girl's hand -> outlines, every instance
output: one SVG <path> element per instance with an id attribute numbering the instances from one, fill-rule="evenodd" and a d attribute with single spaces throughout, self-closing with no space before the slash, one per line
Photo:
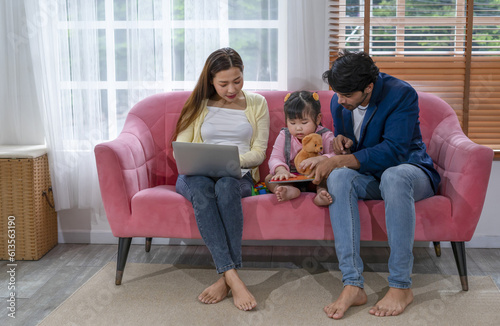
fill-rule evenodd
<path id="1" fill-rule="evenodd" d="M 299 168 L 302 170 L 305 170 L 309 168 L 312 170 L 322 161 L 328 157 L 326 157 L 321 155 L 319 156 L 318 156 L 306 159 L 299 164 Z"/>
<path id="2" fill-rule="evenodd" d="M 286 180 L 290 178 L 291 174 L 288 170 L 281 166 L 277 168 L 276 167 L 275 174 L 271 179 L 271 181 L 279 181 Z"/>

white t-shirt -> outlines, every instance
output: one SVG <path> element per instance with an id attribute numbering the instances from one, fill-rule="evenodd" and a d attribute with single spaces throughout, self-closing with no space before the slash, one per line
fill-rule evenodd
<path id="1" fill-rule="evenodd" d="M 360 137 L 362 123 L 365 115 L 366 114 L 366 110 L 368 106 L 360 106 L 353 110 L 353 127 L 355 136 L 357 141 L 359 141 Z"/>

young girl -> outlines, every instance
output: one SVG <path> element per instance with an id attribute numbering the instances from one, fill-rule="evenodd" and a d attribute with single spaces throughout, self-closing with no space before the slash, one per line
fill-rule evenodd
<path id="1" fill-rule="evenodd" d="M 177 124 L 173 138 L 177 141 L 218 144 L 234 144 L 238 146 L 241 167 L 249 171 L 240 179 L 229 177 L 214 178 L 206 176 L 195 176 L 179 175 L 176 184 L 176 191 L 192 202 L 197 225 L 201 235 L 212 255 L 217 271 L 221 276 L 218 281 L 204 290 L 198 298 L 202 303 L 212 304 L 223 300 L 231 289 L 234 303 L 241 310 L 251 310 L 258 304 L 236 271 L 242 266 L 241 246 L 243 226 L 242 197 L 250 196 L 255 180 L 259 180 L 258 167 L 265 159 L 270 123 L 267 102 L 263 96 L 242 90 L 244 82 L 243 77 L 243 63 L 238 53 L 230 48 L 223 48 L 212 53 L 207 59 L 197 84 L 184 106 Z"/>
<path id="2" fill-rule="evenodd" d="M 309 134 L 316 132 L 322 136 L 323 146 L 323 151 L 322 155 L 304 160 L 300 165 L 301 169 L 309 167 L 312 169 L 321 161 L 334 155 L 332 145 L 334 133 L 320 125 L 321 119 L 321 107 L 318 94 L 305 91 L 297 91 L 286 95 L 285 99 L 284 110 L 287 128 L 283 128 L 276 139 L 269 161 L 270 174 L 265 179 L 266 185 L 271 192 L 275 193 L 278 201 L 286 201 L 298 197 L 302 191 L 292 183 L 269 183 L 273 180 L 288 180 L 294 171 L 295 173 L 294 159 L 297 154 L 302 148 L 302 139 Z M 314 203 L 319 206 L 326 206 L 332 203 L 332 199 L 325 186 L 319 185 L 316 190 L 317 194 L 314 199 Z"/>

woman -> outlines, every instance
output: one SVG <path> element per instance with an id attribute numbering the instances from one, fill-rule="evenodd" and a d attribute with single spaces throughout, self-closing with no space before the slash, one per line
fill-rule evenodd
<path id="1" fill-rule="evenodd" d="M 246 174 L 240 179 L 229 177 L 216 178 L 201 176 L 193 176 L 179 175 L 176 185 L 176 191 L 192 202 L 199 231 L 212 256 L 218 273 L 223 275 L 220 279 L 201 293 L 198 298 L 202 303 L 216 303 L 222 300 L 232 291 L 234 303 L 240 310 L 251 310 L 257 305 L 256 301 L 237 273 L 237 269 L 241 267 L 241 247 L 243 224 L 243 215 L 241 201 L 242 197 L 250 196 L 254 182 L 259 180 L 258 167 L 265 159 L 269 130 L 269 115 L 266 101 L 263 96 L 243 91 L 243 63 L 238 53 L 230 48 L 223 48 L 212 53 L 207 59 L 196 86 L 184 106 L 177 124 L 173 139 L 182 142 L 197 142 L 238 145 L 241 167 Z"/>

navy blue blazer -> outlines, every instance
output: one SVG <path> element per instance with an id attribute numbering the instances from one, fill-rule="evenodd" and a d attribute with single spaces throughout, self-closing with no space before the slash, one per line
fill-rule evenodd
<path id="1" fill-rule="evenodd" d="M 440 176 L 434 168 L 432 159 L 426 152 L 426 146 L 423 141 L 420 130 L 418 99 L 418 95 L 410 84 L 384 73 L 379 72 L 362 125 L 359 143 L 354 136 L 352 112 L 342 107 L 338 102 L 338 97 L 335 93 L 332 98 L 330 107 L 334 123 L 334 136 L 341 134 L 351 139 L 353 143 L 351 150 L 360 163 L 359 173 L 370 174 L 379 179 L 384 171 L 390 167 L 405 163 L 416 165 L 426 172 L 429 177 L 434 190 L 436 193 L 440 180 Z"/>

